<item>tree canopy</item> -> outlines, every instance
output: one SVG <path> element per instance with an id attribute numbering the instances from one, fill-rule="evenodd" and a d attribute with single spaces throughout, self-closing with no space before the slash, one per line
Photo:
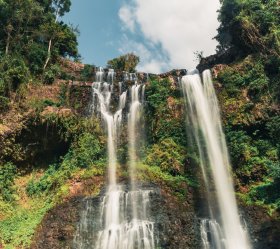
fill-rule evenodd
<path id="1" fill-rule="evenodd" d="M 222 23 L 218 29 L 218 34 L 216 37 L 219 43 L 218 50 L 225 50 L 229 48 L 235 48 L 246 54 L 254 52 L 259 52 L 270 55 L 280 56 L 280 6 L 278 0 L 222 0 L 222 6 L 219 12 L 219 21 Z"/>
<path id="2" fill-rule="evenodd" d="M 128 72 L 135 72 L 136 68 L 136 67 L 140 61 L 140 58 L 132 53 L 129 53 L 108 61 L 107 63 L 108 67 L 110 67 L 116 70 L 120 70 Z"/>
<path id="3" fill-rule="evenodd" d="M 11 92 L 17 90 L 20 84 L 27 83 L 29 77 L 42 79 L 54 73 L 49 72 L 58 61 L 59 57 L 67 57 L 78 58 L 78 54 L 77 29 L 76 29 L 58 19 L 70 10 L 71 0 L 0 0 L 0 70 L 0 101 L 3 107 L 8 102 L 8 98 Z"/>
<path id="4" fill-rule="evenodd" d="M 0 0 L 0 26 L 3 27 L 0 31 L 0 54 L 2 58 L 7 55 L 14 56 L 19 56 L 29 65 L 31 72 L 37 74 L 42 73 L 44 60 L 46 60 L 50 39 L 52 39 L 51 62 L 54 64 L 59 56 L 78 57 L 77 42 L 77 35 L 74 28 L 58 20 L 58 17 L 62 16 L 70 10 L 71 0 Z"/>

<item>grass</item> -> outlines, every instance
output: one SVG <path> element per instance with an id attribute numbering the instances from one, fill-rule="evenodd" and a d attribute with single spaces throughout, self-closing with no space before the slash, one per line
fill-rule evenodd
<path id="1" fill-rule="evenodd" d="M 31 203 L 32 206 L 29 208 L 25 208 L 21 206 L 17 206 L 13 208 L 13 213 L 7 218 L 1 221 L 0 222 L 0 232 L 1 242 L 4 247 L 8 249 L 23 247 L 24 248 L 28 247 L 30 244 L 36 228 L 42 220 L 45 214 L 53 205 L 51 201 L 47 199 L 37 198 L 39 199 L 33 199 Z"/>
<path id="2" fill-rule="evenodd" d="M 22 248 L 28 248 L 32 242 L 32 238 L 34 234 L 36 229 L 41 222 L 43 218 L 47 211 L 51 209 L 54 205 L 62 200 L 64 196 L 67 196 L 69 192 L 69 187 L 67 184 L 63 185 L 54 192 L 43 195 L 39 197 L 29 197 L 26 193 L 25 189 L 27 184 L 33 176 L 32 177 L 33 173 L 28 175 L 22 176 L 17 178 L 15 184 L 17 187 L 15 197 L 16 195 L 16 200 L 14 202 L 10 202 L 0 201 L 0 244 L 3 248 L 7 249 Z"/>

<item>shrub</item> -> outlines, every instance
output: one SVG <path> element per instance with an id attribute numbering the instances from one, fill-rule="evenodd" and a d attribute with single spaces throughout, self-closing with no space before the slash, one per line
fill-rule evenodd
<path id="1" fill-rule="evenodd" d="M 145 110 L 147 119 L 147 123 L 149 123 L 148 132 L 148 137 L 151 143 L 155 143 L 166 138 L 171 138 L 177 143 L 182 145 L 186 145 L 185 132 L 184 115 L 182 110 L 183 104 L 179 90 L 172 87 L 172 86 L 168 79 L 162 80 L 152 80 L 146 89 L 147 101 L 145 106 Z"/>
<path id="2" fill-rule="evenodd" d="M 58 95 L 59 100 L 59 104 L 60 106 L 64 106 L 67 105 L 68 99 L 67 100 L 68 96 L 68 85 L 66 84 L 61 84 L 60 86 L 59 97 Z"/>
<path id="3" fill-rule="evenodd" d="M 50 202 L 43 199 L 34 199 L 33 203 L 31 208 L 23 208 L 18 206 L 14 206 L 12 215 L 0 221 L 0 229 L 1 245 L 5 248 L 29 248 L 36 229 L 41 222 L 44 217 L 46 213 L 52 206 Z"/>
<path id="4" fill-rule="evenodd" d="M 243 163 L 247 161 L 258 154 L 257 148 L 253 146 L 252 145 L 252 141 L 250 137 L 243 131 L 231 131 L 226 134 L 228 142 L 228 145 L 230 149 L 230 153 L 233 164 L 236 167 Z"/>
<path id="5" fill-rule="evenodd" d="M 246 54 L 256 51 L 269 54 L 279 54 L 280 49 L 279 36 L 279 2 L 274 0 L 249 0 L 245 1 L 233 0 L 223 0 L 219 15 L 220 26 L 218 29 L 218 34 L 216 38 L 220 44 L 218 48 L 225 49 L 233 47 Z"/>
<path id="6" fill-rule="evenodd" d="M 183 147 L 175 143 L 173 139 L 172 138 L 168 138 L 161 141 L 157 144 L 153 145 L 151 149 L 150 149 L 146 158 L 146 164 L 153 166 L 157 166 L 161 168 L 162 170 L 167 172 L 173 175 L 182 174 L 184 173 L 184 164 L 186 157 L 186 152 Z"/>
<path id="7" fill-rule="evenodd" d="M 8 94 L 8 90 L 9 90 L 7 85 L 3 79 L 1 77 L 0 80 L 0 96 L 7 96 Z M 0 74 L 1 76 L 1 72 Z"/>
<path id="8" fill-rule="evenodd" d="M 279 180 L 277 181 L 264 183 L 260 185 L 252 187 L 249 193 L 249 196 L 253 201 L 272 206 L 272 211 L 275 209 L 279 209 L 280 207 L 280 194 L 279 192 L 280 182 Z"/>
<path id="9" fill-rule="evenodd" d="M 52 189 L 56 181 L 57 181 L 61 180 L 57 178 L 57 175 L 56 175 L 59 169 L 59 165 L 57 164 L 52 164 L 54 165 L 50 165 L 48 169 L 44 174 L 39 180 L 31 179 L 28 184 L 26 188 L 26 191 L 29 196 L 38 195 L 46 191 L 48 191 Z"/>
<path id="10" fill-rule="evenodd" d="M 6 111 L 9 107 L 9 98 L 5 97 L 0 95 L 0 112 Z"/>
<path id="11" fill-rule="evenodd" d="M 225 86 L 229 96 L 234 97 L 238 97 L 240 94 L 240 89 L 248 89 L 248 92 L 251 98 L 257 101 L 263 93 L 268 91 L 269 79 L 265 72 L 265 68 L 261 59 L 259 58 L 255 58 L 248 56 L 244 61 L 241 66 L 243 70 L 240 70 L 240 64 L 238 68 L 229 67 L 222 71 L 218 76 L 218 81 Z"/>
<path id="12" fill-rule="evenodd" d="M 148 181 L 160 184 L 161 186 L 165 185 L 172 189 L 173 190 L 175 195 L 181 197 L 185 195 L 187 190 L 187 185 L 194 187 L 198 187 L 198 183 L 192 178 L 188 178 L 180 175 L 174 176 L 168 173 L 163 171 L 160 167 L 154 166 L 148 166 L 144 164 L 141 164 L 137 165 L 137 174 L 139 179 Z"/>
<path id="13" fill-rule="evenodd" d="M 30 73 L 29 70 L 24 61 L 21 57 L 17 56 L 6 56 L 1 59 L 0 64 L 0 74 L 2 73 L 2 75 L 0 75 L 6 84 L 8 90 L 11 91 L 16 91 L 20 84 L 27 83 L 28 83 L 30 77 Z"/>
<path id="14" fill-rule="evenodd" d="M 47 55 L 47 51 L 45 47 L 41 44 L 36 43 L 32 43 L 28 48 L 27 50 L 26 57 L 29 63 L 29 67 L 31 72 L 36 75 L 42 74 L 44 65 Z"/>
<path id="15" fill-rule="evenodd" d="M 83 168 L 87 168 L 91 166 L 100 159 L 103 153 L 104 152 L 100 143 L 98 139 L 95 135 L 85 132 L 87 133 L 82 134 L 78 140 L 78 141 L 71 150 L 67 158 L 68 159 L 63 162 L 70 164 L 75 167 Z"/>
<path id="16" fill-rule="evenodd" d="M 43 79 L 44 83 L 48 84 L 52 84 L 58 75 L 59 75 L 60 71 L 60 67 L 57 65 L 52 65 L 48 70 L 44 72 L 44 74 Z"/>
<path id="17" fill-rule="evenodd" d="M 94 66 L 92 65 L 86 64 L 81 72 L 81 80 L 84 81 L 94 81 Z"/>
<path id="18" fill-rule="evenodd" d="M 102 160 L 103 149 L 98 139 L 93 134 L 89 133 L 83 133 L 73 145 L 69 152 L 63 158 L 62 162 L 56 164 L 50 165 L 48 169 L 40 179 L 31 179 L 27 186 L 26 190 L 27 194 L 31 196 L 35 195 L 40 195 L 43 193 L 48 193 L 58 187 L 62 185 L 75 171 L 75 169 L 82 168 L 89 168 L 95 166 L 100 168 L 99 160 Z M 96 170 L 96 172 L 101 172 L 101 170 Z"/>
<path id="19" fill-rule="evenodd" d="M 14 187 L 13 189 L 14 184 L 14 180 L 16 176 L 16 166 L 9 162 L 3 165 L 0 165 L 0 194 L 1 194 L 0 198 L 3 198 L 3 200 L 8 201 L 12 201 L 13 199 Z"/>
<path id="20" fill-rule="evenodd" d="M 279 140 L 280 136 L 280 116 L 275 116 L 271 118 L 266 125 L 269 135 L 269 136 L 274 143 L 275 144 L 279 143 L 280 144 Z"/>

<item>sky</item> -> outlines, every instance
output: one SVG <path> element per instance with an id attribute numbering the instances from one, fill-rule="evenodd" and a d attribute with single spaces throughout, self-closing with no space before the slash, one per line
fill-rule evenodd
<path id="1" fill-rule="evenodd" d="M 217 18 L 217 11 L 220 5 L 219 0 L 72 0 L 72 4 L 71 11 L 63 17 L 63 21 L 78 27 L 80 31 L 79 39 L 79 51 L 82 57 L 83 62 L 89 64 L 93 64 L 97 66 L 105 66 L 108 60 L 129 52 L 132 52 L 140 56 L 140 63 L 137 69 L 140 71 L 156 73 L 168 71 L 175 68 L 194 69 L 197 63 L 194 53 L 198 51 L 203 51 L 204 56 L 214 54 L 217 43 L 213 38 L 216 35 L 219 24 Z"/>

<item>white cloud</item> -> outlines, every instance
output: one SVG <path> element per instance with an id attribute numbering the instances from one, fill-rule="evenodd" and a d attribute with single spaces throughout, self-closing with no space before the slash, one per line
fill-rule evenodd
<path id="1" fill-rule="evenodd" d="M 129 30 L 136 35 L 137 31 L 142 34 L 144 40 L 153 44 L 152 49 L 157 45 L 161 46 L 161 52 L 163 53 L 164 61 L 153 59 L 158 52 L 158 48 L 154 51 L 149 47 L 142 45 L 150 52 L 150 57 L 144 60 L 145 64 L 142 64 L 141 68 L 160 68 L 160 71 L 175 68 L 191 68 L 195 67 L 197 63 L 195 60 L 194 52 L 199 51 L 203 51 L 206 56 L 214 53 L 217 42 L 211 39 L 216 35 L 216 30 L 218 26 L 217 15 L 217 11 L 220 5 L 219 0 L 131 0 L 123 5 L 119 12 L 120 19 Z M 161 57 L 157 55 L 156 58 Z"/>
<path id="2" fill-rule="evenodd" d="M 124 24 L 125 22 L 125 27 L 129 29 L 132 32 L 134 32 L 135 28 L 135 17 L 133 16 L 133 12 L 132 12 L 130 7 L 125 5 L 119 11 L 119 17 Z"/>
<path id="3" fill-rule="evenodd" d="M 119 52 L 123 54 L 127 53 L 132 52 L 137 55 L 140 56 L 140 63 L 137 69 L 138 71 L 150 73 L 159 73 L 161 72 L 163 68 L 168 68 L 167 59 L 163 57 L 163 55 L 154 52 L 158 49 L 154 47 L 152 43 L 148 44 L 145 44 L 131 40 L 125 35 L 124 35 L 121 41 L 121 46 L 120 44 Z"/>

